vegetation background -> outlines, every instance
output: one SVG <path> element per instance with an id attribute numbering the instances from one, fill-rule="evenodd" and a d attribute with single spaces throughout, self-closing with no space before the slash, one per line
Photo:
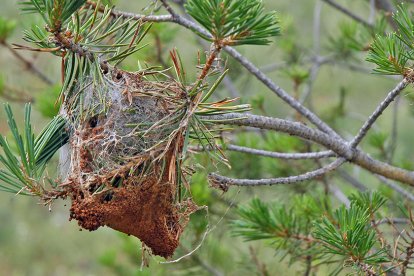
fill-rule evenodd
<path id="1" fill-rule="evenodd" d="M 75 221 L 68 222 L 68 206 L 59 201 L 54 204 L 51 212 L 45 207 L 39 206 L 34 198 L 18 198 L 8 193 L 0 193 L 0 275 L 160 275 L 247 275 L 268 273 L 272 275 L 295 275 L 303 270 L 297 265 L 289 266 L 288 260 L 275 255 L 275 249 L 263 242 L 242 242 L 241 238 L 232 236 L 228 222 L 236 218 L 235 205 L 244 204 L 256 196 L 266 202 L 287 202 L 294 195 L 304 193 L 316 194 L 321 189 L 316 181 L 303 183 L 288 187 L 281 186 L 233 189 L 224 195 L 208 188 L 205 172 L 194 175 L 192 189 L 196 202 L 210 206 L 208 216 L 201 212 L 194 215 L 175 258 L 185 254 L 200 243 L 207 225 L 212 229 L 201 247 L 192 255 L 177 263 L 160 264 L 161 259 L 155 258 L 150 259 L 150 267 L 141 269 L 141 254 L 139 241 L 106 228 L 94 232 L 80 231 Z M 352 137 L 367 117 L 396 83 L 396 79 L 370 74 L 371 64 L 364 61 L 366 54 L 362 53 L 349 60 L 337 60 L 321 67 L 313 86 L 312 101 L 315 112 L 327 120 L 346 137 Z M 314 8 L 317 1 L 263 0 L 266 10 L 276 10 L 281 20 L 283 34 L 268 46 L 243 46 L 238 49 L 278 84 L 290 92 L 295 87 L 289 70 L 308 70 L 311 64 L 304 62 L 299 69 L 288 67 L 296 59 L 304 60 L 311 55 L 314 46 L 313 35 Z M 0 102 L 11 102 L 16 110 L 22 110 L 22 102 L 29 100 L 34 101 L 34 123 L 38 132 L 55 109 L 47 93 L 57 93 L 60 81 L 60 60 L 49 55 L 22 51 L 18 53 L 29 60 L 52 80 L 55 86 L 46 84 L 34 76 L 25 66 L 5 45 L 0 45 Z M 177 48 L 183 59 L 188 74 L 196 76 L 197 52 L 203 49 L 195 35 L 187 30 L 171 24 L 157 24 L 146 39 L 149 45 L 134 55 L 125 66 L 129 71 L 137 68 L 137 62 L 170 66 L 169 50 Z M 254 113 L 285 118 L 290 112 L 283 103 L 253 77 L 229 59 L 228 63 L 233 90 L 223 84 L 218 91 L 219 96 L 237 93 L 243 102 L 252 104 Z M 295 168 L 288 162 L 234 153 L 229 153 L 233 169 L 226 174 L 239 177 L 259 177 L 288 175 Z M 411 97 L 412 87 L 407 87 L 398 104 L 398 138 L 394 159 L 412 169 L 414 157 L 412 142 L 413 109 Z M 349 18 L 324 4 L 321 11 L 320 48 L 322 57 L 340 49 L 332 41 L 340 36 L 340 24 L 353 22 Z M 22 30 L 36 22 L 36 16 L 19 14 L 18 1 L 3 0 L 0 5 L 0 17 L 16 21 L 16 28 L 7 42 L 22 44 Z M 257 133 L 240 133 L 235 139 L 241 145 L 286 150 L 293 149 L 298 140 L 284 135 L 269 136 L 264 145 Z M 389 108 L 377 123 L 371 136 L 363 143 L 366 149 L 379 157 L 383 152 L 375 141 L 388 139 L 393 123 L 393 108 Z M 379 189 L 390 198 L 396 200 L 398 196 L 374 177 L 357 168 L 344 166 L 344 170 L 353 175 L 368 187 Z M 149 1 L 135 1 L 119 0 L 115 2 L 118 9 L 138 13 L 148 6 Z M 369 1 L 338 1 L 363 16 L 369 17 Z M 335 178 L 334 183 L 348 196 L 354 189 L 345 183 L 341 178 Z M 8 130 L 4 114 L 0 112 L 0 134 L 7 135 Z M 341 91 L 345 91 L 344 110 L 339 109 Z M 22 114 L 16 113 L 17 120 L 22 122 Z M 200 163 L 207 163 L 204 157 L 200 156 Z M 216 170 L 212 166 L 208 171 Z"/>

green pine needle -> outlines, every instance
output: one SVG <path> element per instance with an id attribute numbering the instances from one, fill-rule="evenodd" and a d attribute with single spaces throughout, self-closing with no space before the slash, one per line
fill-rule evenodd
<path id="1" fill-rule="evenodd" d="M 0 162 L 5 167 L 0 172 L 0 189 L 4 191 L 21 194 L 42 196 L 44 189 L 41 182 L 44 171 L 47 163 L 61 146 L 67 143 L 69 137 L 65 128 L 66 124 L 64 118 L 60 116 L 56 116 L 42 131 L 35 139 L 30 122 L 31 108 L 30 104 L 26 104 L 25 109 L 25 114 L 24 133 L 19 132 L 13 113 L 9 104 L 5 104 L 5 108 L 8 124 L 16 147 L 10 144 L 5 137 L 0 136 L 0 146 L 3 150 L 3 154 L 0 154 Z M 16 154 L 12 149 L 16 148 Z"/>
<path id="2" fill-rule="evenodd" d="M 363 263 L 373 265 L 389 261 L 385 254 L 385 249 L 380 249 L 373 252 L 373 249 L 377 242 L 377 238 L 375 230 L 370 226 L 371 218 L 369 209 L 362 208 L 356 204 L 352 204 L 348 210 L 345 206 L 340 207 L 335 213 L 335 218 L 336 222 L 331 221 L 331 219 L 325 217 L 320 221 L 313 224 L 315 228 L 314 233 L 315 238 L 321 241 L 326 250 L 327 253 L 344 256 L 351 259 L 356 263 Z"/>
<path id="3" fill-rule="evenodd" d="M 16 26 L 16 21 L 13 20 L 9 20 L 2 17 L 0 17 L 0 43 L 1 43 L 5 42 L 10 35 L 11 35 L 14 30 Z"/>
<path id="4" fill-rule="evenodd" d="M 413 60 L 413 51 L 406 48 L 406 46 L 400 38 L 394 33 L 383 36 L 378 36 L 374 42 L 371 46 L 371 49 L 366 60 L 373 63 L 377 65 L 377 68 L 374 69 L 374 72 L 381 74 L 394 75 L 405 75 L 410 71 L 408 63 L 409 60 Z"/>
<path id="5" fill-rule="evenodd" d="M 210 32 L 214 39 L 212 39 L 200 34 L 199 35 L 208 40 L 225 42 L 226 45 L 240 45 L 245 44 L 266 45 L 271 42 L 269 39 L 280 34 L 280 29 L 278 25 L 278 20 L 274 12 L 265 13 L 261 0 L 209 0 L 203 1 L 193 0 L 189 0 L 185 7 L 188 13 L 199 23 Z"/>

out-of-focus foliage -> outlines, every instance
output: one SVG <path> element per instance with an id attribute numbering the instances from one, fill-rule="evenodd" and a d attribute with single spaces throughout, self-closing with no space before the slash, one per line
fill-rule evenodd
<path id="1" fill-rule="evenodd" d="M 5 88 L 5 81 L 3 75 L 0 75 L 0 95 L 3 95 Z"/>
<path id="2" fill-rule="evenodd" d="M 35 106 L 38 111 L 44 116 L 49 118 L 53 118 L 55 116 L 59 113 L 60 105 L 60 101 L 57 100 L 59 97 L 61 90 L 61 85 L 55 85 L 44 90 L 40 93 L 36 94 L 35 102 Z"/>
<path id="3" fill-rule="evenodd" d="M 2 17 L 0 17 L 0 43 L 2 43 L 8 39 L 8 38 L 13 32 L 16 27 L 16 21 L 7 19 Z"/>

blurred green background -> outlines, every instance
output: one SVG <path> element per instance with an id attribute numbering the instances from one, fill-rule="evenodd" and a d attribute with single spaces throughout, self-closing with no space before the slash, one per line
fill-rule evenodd
<path id="1" fill-rule="evenodd" d="M 295 275 L 301 271 L 301 267 L 295 265 L 288 267 L 288 262 L 275 255 L 275 251 L 261 242 L 243 243 L 241 239 L 231 236 L 228 221 L 236 217 L 233 205 L 242 204 L 257 196 L 266 201 L 288 201 L 291 196 L 297 193 L 316 193 L 320 187 L 314 182 L 296 185 L 292 188 L 280 186 L 251 189 L 233 189 L 224 195 L 207 187 L 205 170 L 201 169 L 193 178 L 192 191 L 197 203 L 209 205 L 209 213 L 201 211 L 194 215 L 183 237 L 182 244 L 173 259 L 188 253 L 200 243 L 208 223 L 211 230 L 201 247 L 192 255 L 177 263 L 160 264 L 160 258 L 150 258 L 150 267 L 140 270 L 141 260 L 140 243 L 137 239 L 125 236 L 105 227 L 93 232 L 81 231 L 74 221 L 68 223 L 68 202 L 56 201 L 51 210 L 39 204 L 36 199 L 0 193 L 0 275 L 218 275 L 245 275 L 260 274 L 260 264 L 265 264 L 270 275 Z M 339 62 L 322 66 L 313 87 L 312 101 L 315 112 L 330 122 L 346 138 L 352 137 L 365 119 L 396 83 L 395 79 L 358 72 Z M 266 9 L 278 11 L 283 29 L 282 36 L 269 46 L 244 46 L 237 49 L 266 72 L 276 83 L 290 92 L 293 88 L 293 82 L 286 70 L 274 70 L 275 65 L 287 67 L 297 59 L 304 60 L 313 54 L 313 12 L 316 1 L 263 0 Z M 59 87 L 60 75 L 60 59 L 47 54 L 19 51 L 21 55 L 30 60 L 56 83 L 56 87 L 50 87 L 37 78 L 5 47 L 0 45 L 0 76 L 3 87 L 0 102 L 10 102 L 10 95 L 18 97 L 22 95 L 34 100 L 34 125 L 38 132 L 54 111 L 54 100 Z M 176 47 L 183 58 L 188 75 L 194 77 L 196 73 L 197 53 L 203 51 L 196 37 L 189 31 L 174 25 L 164 23 L 154 26 L 145 41 L 150 44 L 125 62 L 124 67 L 130 70 L 137 70 L 137 62 L 155 65 L 170 65 L 168 51 Z M 253 113 L 270 115 L 284 118 L 292 114 L 291 110 L 253 77 L 229 58 L 230 77 L 243 102 L 253 104 Z M 219 169 L 224 174 L 240 177 L 265 177 L 287 175 L 292 172 L 291 166 L 281 161 L 230 153 L 233 170 Z M 411 144 L 413 119 L 411 98 L 412 88 L 407 88 L 399 105 L 399 131 L 395 161 L 411 169 L 414 155 Z M 28 44 L 22 40 L 24 30 L 40 20 L 36 16 L 20 14 L 17 1 L 3 0 L 0 5 L 0 17 L 17 22 L 16 28 L 7 43 Z M 348 18 L 323 4 L 321 22 L 321 56 L 328 55 L 332 49 L 331 40 L 339 35 L 337 26 L 343 22 L 350 22 Z M 269 134 L 263 142 L 257 134 L 239 134 L 235 139 L 236 144 L 282 151 L 287 148 L 293 150 L 297 140 L 288 136 Z M 374 155 L 381 156 L 381 151 L 375 144 L 375 140 L 381 139 L 383 133 L 389 133 L 392 125 L 392 109 L 388 109 L 375 126 L 373 138 L 367 140 L 363 146 Z M 350 166 L 347 170 L 357 175 L 360 181 L 371 187 L 380 187 L 391 199 L 394 193 L 380 185 L 377 179 Z M 118 0 L 117 9 L 139 13 L 150 1 L 136 1 Z M 365 16 L 369 15 L 368 1 L 344 1 L 339 2 Z M 369 70 L 371 65 L 364 61 L 364 54 L 353 56 L 350 63 Z M 344 114 L 337 114 L 341 88 L 346 93 Z M 22 119 L 22 103 L 11 100 L 18 122 Z M 2 109 L 0 115 L 0 133 L 7 136 L 8 130 Z M 348 194 L 353 190 L 336 178 L 335 183 Z M 211 171 L 218 170 L 208 166 L 208 160 L 201 155 L 197 160 Z M 230 93 L 223 84 L 218 92 L 218 96 L 226 96 Z M 49 166 L 52 173 L 58 158 Z M 305 61 L 302 70 L 310 69 Z"/>

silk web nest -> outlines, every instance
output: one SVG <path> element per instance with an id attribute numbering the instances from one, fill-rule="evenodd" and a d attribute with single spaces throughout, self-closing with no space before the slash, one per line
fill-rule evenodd
<path id="1" fill-rule="evenodd" d="M 70 141 L 61 152 L 60 163 L 60 173 L 72 202 L 69 218 L 77 220 L 81 227 L 92 231 L 104 226 L 138 237 L 154 254 L 166 257 L 171 256 L 178 245 L 180 236 L 189 219 L 189 215 L 198 209 L 189 197 L 182 199 L 183 190 L 179 183 L 182 153 L 186 118 L 185 111 L 178 112 L 188 99 L 182 85 L 175 81 L 150 81 L 146 79 L 146 73 L 132 73 L 110 68 L 99 83 L 87 76 L 79 79 L 71 95 L 71 99 L 66 99 L 62 110 L 70 125 Z"/>

